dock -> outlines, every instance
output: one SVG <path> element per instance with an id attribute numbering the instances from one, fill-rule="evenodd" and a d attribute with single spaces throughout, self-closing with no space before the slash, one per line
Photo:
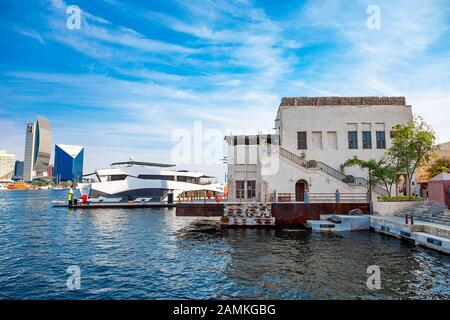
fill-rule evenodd
<path id="1" fill-rule="evenodd" d="M 126 209 L 147 208 L 172 208 L 176 205 L 172 203 L 136 203 L 132 202 L 128 203 L 123 203 L 93 203 L 87 204 L 79 203 L 71 205 L 67 205 L 68 208 L 73 209 Z"/>
<path id="2" fill-rule="evenodd" d="M 351 210 L 358 209 L 364 215 L 369 214 L 369 205 L 366 203 L 317 203 L 292 202 L 226 202 L 218 204 L 214 203 L 176 203 L 176 216 L 205 217 L 222 217 L 221 222 L 221 226 L 236 226 L 251 227 L 258 226 L 265 227 L 269 226 L 274 227 L 304 227 L 307 220 L 319 220 L 321 214 L 338 214 L 347 215 Z"/>
<path id="3" fill-rule="evenodd" d="M 398 216 L 370 216 L 370 227 L 377 232 L 396 237 L 414 244 L 426 247 L 448 254 L 450 254 L 450 226 L 443 224 L 416 219 L 412 225 L 410 218 L 408 224 L 406 223 L 406 219 Z"/>

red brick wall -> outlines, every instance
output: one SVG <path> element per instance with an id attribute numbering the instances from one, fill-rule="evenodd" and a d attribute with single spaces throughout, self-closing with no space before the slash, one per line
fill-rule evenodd
<path id="1" fill-rule="evenodd" d="M 342 203 L 338 204 L 332 203 L 272 203 L 272 216 L 275 217 L 277 226 L 301 226 L 308 220 L 319 220 L 321 214 L 347 214 L 350 210 L 358 208 L 362 210 L 364 214 L 369 214 L 369 205 L 362 203 Z"/>

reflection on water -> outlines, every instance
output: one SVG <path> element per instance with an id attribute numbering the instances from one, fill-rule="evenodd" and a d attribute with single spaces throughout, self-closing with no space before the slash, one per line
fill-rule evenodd
<path id="1" fill-rule="evenodd" d="M 0 191 L 0 298 L 35 299 L 193 299 L 242 298 L 309 299 L 450 298 L 449 277 L 450 257 L 405 243 L 393 238 L 370 232 L 339 233 L 314 233 L 299 229 L 220 229 L 217 219 L 175 217 L 174 209 L 92 210 L 70 210 L 63 208 L 50 208 L 50 200 L 65 198 L 64 191 L 37 191 Z M 369 291 L 366 285 L 366 268 L 373 264 L 381 266 L 381 291 Z M 68 265 L 80 265 L 82 277 L 80 291 L 69 291 L 66 287 Z"/>

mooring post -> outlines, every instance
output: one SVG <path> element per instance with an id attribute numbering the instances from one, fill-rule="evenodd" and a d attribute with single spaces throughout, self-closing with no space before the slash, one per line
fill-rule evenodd
<path id="1" fill-rule="evenodd" d="M 309 193 L 310 192 L 306 191 L 304 193 L 304 201 L 305 203 L 309 203 L 310 202 Z"/>

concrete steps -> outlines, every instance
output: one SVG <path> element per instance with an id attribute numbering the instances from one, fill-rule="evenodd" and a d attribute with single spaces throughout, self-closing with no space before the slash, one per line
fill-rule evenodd
<path id="1" fill-rule="evenodd" d="M 403 218 L 407 215 L 413 216 L 415 219 L 433 223 L 443 224 L 449 226 L 450 226 L 450 215 L 446 211 L 446 206 L 441 204 L 432 204 L 424 202 L 419 205 L 414 206 L 403 210 L 394 215 Z"/>
<path id="2" fill-rule="evenodd" d="M 369 216 L 357 215 L 321 215 L 320 220 L 307 220 L 306 226 L 313 230 L 320 231 L 332 231 L 336 232 L 349 231 L 368 230 L 370 227 L 370 221 Z"/>

